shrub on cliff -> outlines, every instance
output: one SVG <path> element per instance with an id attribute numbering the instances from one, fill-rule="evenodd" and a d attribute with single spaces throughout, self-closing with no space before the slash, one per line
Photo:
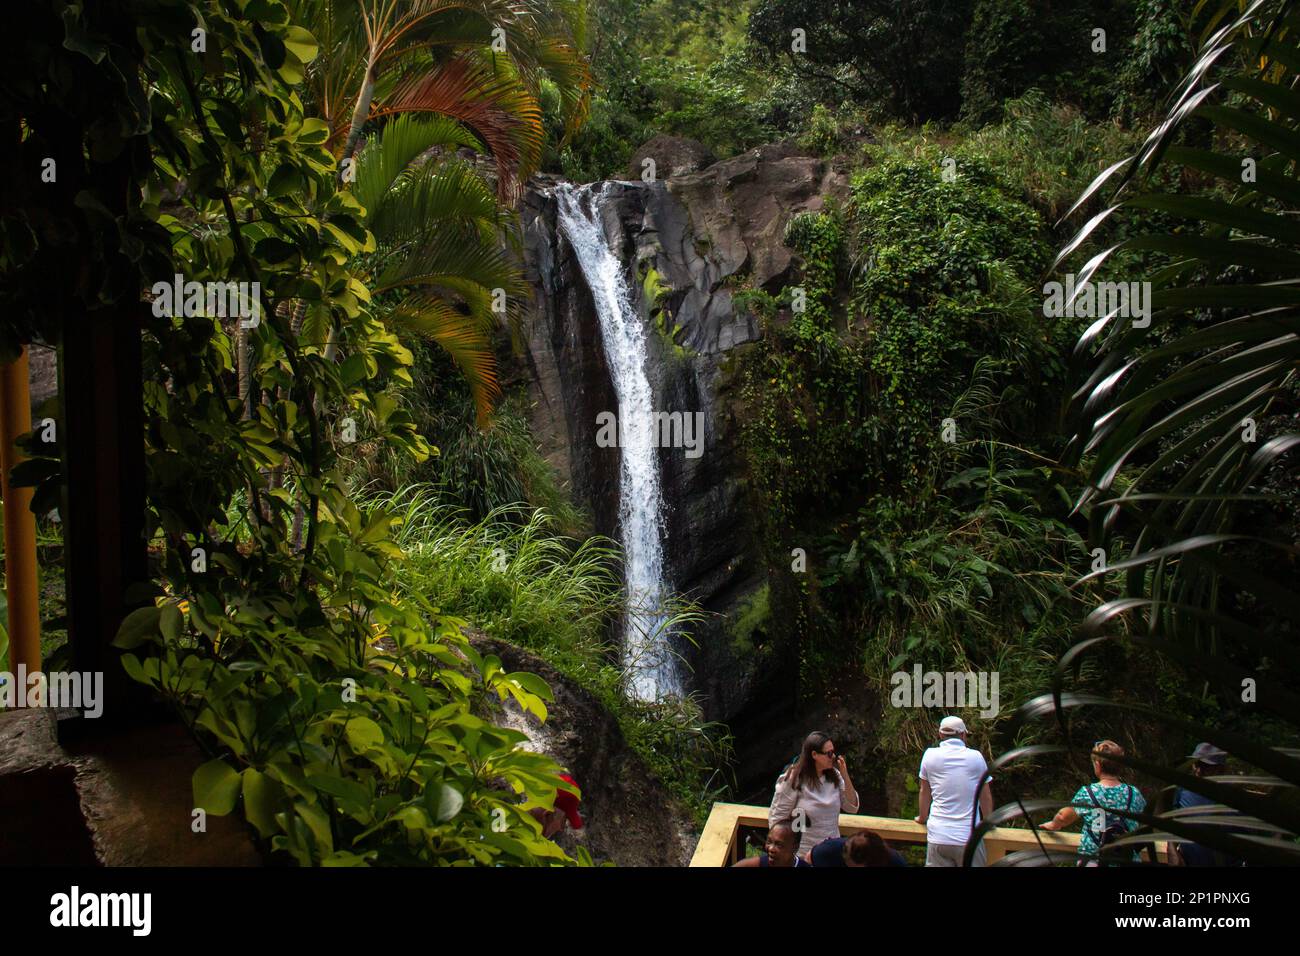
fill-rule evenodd
<path id="1" fill-rule="evenodd" d="M 903 147 L 891 142 L 873 151 L 877 162 L 855 174 L 845 212 L 796 217 L 785 238 L 802 256 L 802 277 L 766 305 L 765 336 L 744 360 L 741 381 L 748 414 L 743 430 L 755 490 L 766 506 L 770 555 L 807 547 L 814 571 L 804 590 L 806 627 L 800 635 L 800 690 L 811 695 L 846 659 L 859 661 L 867 680 L 888 698 L 890 672 L 919 662 L 930 668 L 1002 670 L 1005 700 L 1043 677 L 1042 647 L 1057 647 L 1076 607 L 1068 592 L 1070 563 L 1078 558 L 1078 536 L 1064 524 L 1055 475 L 1043 465 L 1056 440 L 1053 420 L 1074 328 L 1042 316 L 1037 284 L 1053 245 L 1045 222 L 1017 183 L 1001 175 L 974 149 L 959 143 L 944 147 L 923 137 Z M 887 758 L 920 741 L 922 710 L 886 715 Z"/>

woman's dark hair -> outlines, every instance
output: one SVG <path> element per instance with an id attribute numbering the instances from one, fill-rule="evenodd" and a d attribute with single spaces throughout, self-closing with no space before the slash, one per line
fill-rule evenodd
<path id="1" fill-rule="evenodd" d="M 832 737 L 822 731 L 814 731 L 805 738 L 800 755 L 788 772 L 787 779 L 797 788 L 814 787 L 818 781 L 815 761 L 813 754 L 819 752 Z M 835 769 L 831 768 L 821 775 L 826 782 L 837 784 Z"/>
<path id="2" fill-rule="evenodd" d="M 844 850 L 846 857 L 859 866 L 876 867 L 890 866 L 892 862 L 887 844 L 878 834 L 870 831 L 864 831 L 853 836 L 845 843 Z"/>
<path id="3" fill-rule="evenodd" d="M 1099 773 L 1107 775 L 1119 776 L 1123 765 L 1107 758 L 1111 756 L 1124 756 L 1124 750 L 1119 744 L 1111 740 L 1101 740 L 1094 746 L 1092 755 Z"/>

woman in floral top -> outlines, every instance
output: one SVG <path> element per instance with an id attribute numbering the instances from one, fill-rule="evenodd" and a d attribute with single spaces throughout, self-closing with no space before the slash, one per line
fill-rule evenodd
<path id="1" fill-rule="evenodd" d="M 1097 866 L 1103 836 L 1109 826 L 1113 834 L 1108 842 L 1137 829 L 1139 822 L 1106 810 L 1112 810 L 1127 814 L 1136 814 L 1145 811 L 1145 799 L 1137 788 L 1119 780 L 1120 765 L 1110 758 L 1123 756 L 1124 750 L 1115 741 L 1103 740 L 1095 745 L 1092 762 L 1097 781 L 1080 788 L 1071 800 L 1071 804 L 1058 811 L 1053 819 L 1042 825 L 1043 829 L 1057 831 L 1082 819 L 1083 823 L 1079 853 L 1079 866 Z M 1139 855 L 1134 851 L 1129 858 L 1136 862 Z"/>

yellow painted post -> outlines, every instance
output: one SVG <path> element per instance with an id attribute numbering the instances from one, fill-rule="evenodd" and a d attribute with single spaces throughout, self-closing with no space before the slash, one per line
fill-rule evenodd
<path id="1" fill-rule="evenodd" d="M 16 673 L 21 664 L 29 674 L 41 669 L 36 551 L 35 518 L 30 509 L 33 492 L 31 487 L 15 488 L 10 485 L 10 470 L 21 458 L 13 440 L 31 429 L 28 350 L 24 345 L 18 359 L 0 366 L 0 494 L 3 498 L 6 592 L 7 590 L 10 671 Z"/>

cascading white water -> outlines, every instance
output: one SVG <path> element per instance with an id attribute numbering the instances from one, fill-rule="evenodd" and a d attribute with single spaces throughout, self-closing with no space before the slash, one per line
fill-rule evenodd
<path id="1" fill-rule="evenodd" d="M 623 648 L 624 665 L 629 674 L 629 692 L 635 697 L 647 701 L 682 692 L 663 607 L 667 589 L 663 579 L 662 500 L 652 388 L 646 373 L 646 335 L 630 294 L 620 259 L 610 250 L 600 223 L 600 208 L 609 185 L 575 187 L 564 183 L 555 188 L 560 226 L 569 240 L 594 299 L 604 349 L 618 403 L 617 417 L 620 451 L 620 523 L 628 599 Z M 590 202 L 590 212 L 584 206 L 584 199 Z"/>

